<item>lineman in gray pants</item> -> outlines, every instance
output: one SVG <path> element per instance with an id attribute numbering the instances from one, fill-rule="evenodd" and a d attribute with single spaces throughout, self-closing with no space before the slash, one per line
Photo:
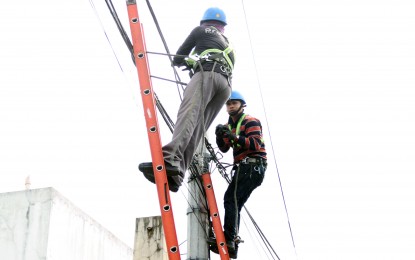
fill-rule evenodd
<path id="1" fill-rule="evenodd" d="M 200 140 L 228 99 L 231 93 L 231 76 L 234 64 L 234 54 L 229 42 L 224 35 L 224 28 L 227 24 L 225 13 L 219 8 L 213 7 L 206 10 L 198 27 L 194 28 L 179 48 L 173 61 L 173 65 L 190 67 L 194 72 L 184 92 L 184 96 L 178 112 L 172 140 L 162 148 L 170 191 L 177 192 L 183 181 L 186 172 L 191 162 Z M 155 183 L 152 162 L 147 162 L 139 164 L 139 169 L 149 181 Z"/>

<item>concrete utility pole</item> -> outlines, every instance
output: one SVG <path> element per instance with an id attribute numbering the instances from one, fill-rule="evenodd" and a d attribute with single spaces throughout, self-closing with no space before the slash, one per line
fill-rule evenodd
<path id="1" fill-rule="evenodd" d="M 209 225 L 209 215 L 206 209 L 206 203 L 204 199 L 203 186 L 201 183 L 201 178 L 194 178 L 189 180 L 189 191 L 188 195 L 189 207 L 187 213 L 187 219 L 188 223 L 187 228 L 187 260 L 205 260 L 209 259 L 209 250 L 206 241 L 206 237 L 208 233 Z M 203 173 L 204 169 L 208 169 L 208 163 L 200 155 L 198 162 L 199 167 L 198 172 Z M 199 148 L 203 145 L 204 148 L 203 153 L 207 155 L 205 146 L 203 144 L 204 138 L 199 145 Z"/>

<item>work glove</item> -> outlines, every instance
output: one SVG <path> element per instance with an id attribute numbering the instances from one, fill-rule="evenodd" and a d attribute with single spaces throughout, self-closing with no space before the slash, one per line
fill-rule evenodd
<path id="1" fill-rule="evenodd" d="M 192 78 L 194 74 L 194 73 L 191 66 L 190 67 L 184 59 L 183 61 L 179 63 L 174 61 L 173 59 L 172 66 L 176 66 L 180 68 L 183 67 L 185 68 L 182 68 L 182 71 L 189 71 L 189 77 Z"/>
<path id="2" fill-rule="evenodd" d="M 227 129 L 227 127 L 221 124 L 218 124 L 216 127 L 215 131 L 215 135 L 219 138 L 223 138 L 224 129 Z"/>
<path id="3" fill-rule="evenodd" d="M 185 60 L 178 61 L 174 59 L 173 58 L 172 65 L 172 66 L 183 67 L 183 66 L 187 67 L 188 66 L 186 62 L 185 61 Z"/>
<path id="4" fill-rule="evenodd" d="M 232 132 L 228 127 L 224 127 L 223 130 L 223 137 L 226 137 L 230 139 L 231 140 L 235 140 L 237 138 L 235 134 L 233 133 Z"/>

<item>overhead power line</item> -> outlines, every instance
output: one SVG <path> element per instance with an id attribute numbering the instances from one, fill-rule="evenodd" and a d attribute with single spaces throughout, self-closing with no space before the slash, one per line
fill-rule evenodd
<path id="1" fill-rule="evenodd" d="M 249 28 L 248 21 L 245 9 L 244 1 L 242 0 L 241 1 L 242 5 L 244 14 L 246 27 L 247 29 L 250 46 L 251 53 L 253 58 L 253 62 L 259 91 L 261 96 L 262 104 L 265 116 L 265 120 L 266 122 L 270 140 L 270 143 L 273 155 L 274 163 L 275 163 L 280 189 L 283 201 L 289 229 L 292 243 L 295 252 L 297 255 L 295 245 L 294 238 L 291 226 L 286 202 L 282 186 L 280 175 L 278 168 L 277 160 L 276 160 L 274 148 L 270 132 L 267 114 L 266 112 L 264 99 L 263 97 L 262 90 L 258 75 L 258 68 L 256 63 L 255 58 L 251 36 Z"/>

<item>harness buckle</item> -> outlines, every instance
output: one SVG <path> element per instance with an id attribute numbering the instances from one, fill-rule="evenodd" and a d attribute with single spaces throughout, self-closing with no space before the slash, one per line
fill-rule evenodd
<path id="1" fill-rule="evenodd" d="M 247 161 L 249 157 L 246 157 L 240 161 L 240 164 L 248 164 L 248 161 Z"/>
<path id="2" fill-rule="evenodd" d="M 266 159 L 256 157 L 252 158 L 250 157 L 246 157 L 240 161 L 240 164 L 261 164 L 265 165 L 267 164 Z"/>
<path id="3" fill-rule="evenodd" d="M 222 73 L 226 74 L 228 81 L 229 85 L 231 85 L 231 79 L 232 75 L 231 70 L 228 66 L 223 65 L 219 65 L 221 66 L 219 67 Z"/>

